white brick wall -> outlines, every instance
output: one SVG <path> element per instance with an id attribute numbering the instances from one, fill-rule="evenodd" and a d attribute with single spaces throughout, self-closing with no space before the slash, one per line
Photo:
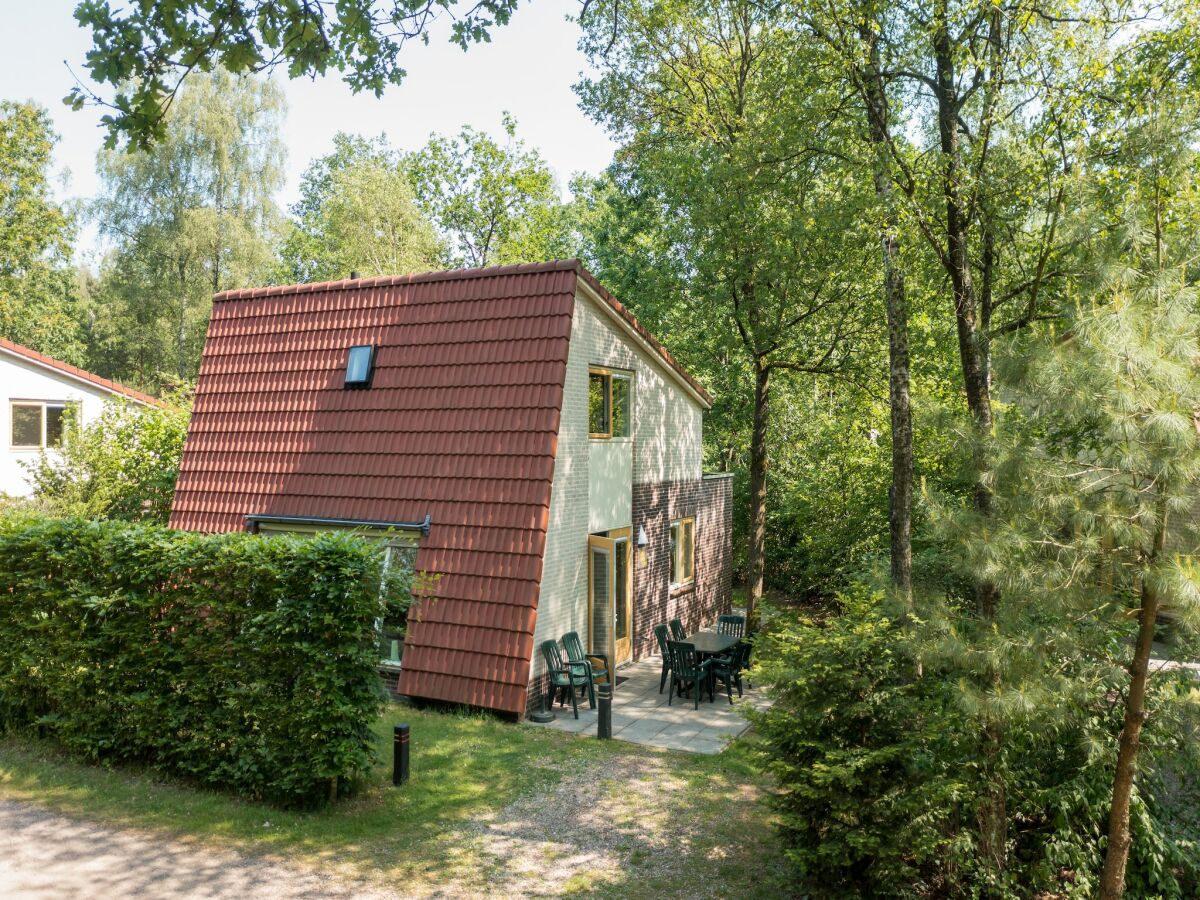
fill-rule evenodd
<path id="1" fill-rule="evenodd" d="M 535 632 L 534 652 L 531 679 L 546 671 L 540 648 L 542 641 L 559 638 L 567 631 L 577 630 L 586 643 L 587 587 L 588 477 L 587 379 L 588 357 L 587 341 L 575 339 L 581 332 L 585 309 L 577 297 L 573 315 L 572 336 L 569 346 L 550 506 L 549 519 Z"/>
<path id="2" fill-rule="evenodd" d="M 702 475 L 702 407 L 666 373 L 665 364 L 630 341 L 592 299 L 581 292 L 577 297 L 576 305 L 583 308 L 583 315 L 576 317 L 571 339 L 573 348 L 577 342 L 586 345 L 586 360 L 580 361 L 584 369 L 589 365 L 602 365 L 634 371 L 633 445 L 633 483 L 644 483 L 699 479 Z"/>
<path id="3" fill-rule="evenodd" d="M 566 372 L 535 637 L 532 679 L 546 672 L 539 644 L 574 629 L 587 641 L 587 536 L 589 532 L 589 445 L 587 415 L 588 368 L 593 364 L 634 371 L 632 481 L 638 483 L 700 479 L 702 468 L 702 408 L 664 370 L 662 363 L 632 343 L 587 294 L 581 291 L 576 296 Z"/>

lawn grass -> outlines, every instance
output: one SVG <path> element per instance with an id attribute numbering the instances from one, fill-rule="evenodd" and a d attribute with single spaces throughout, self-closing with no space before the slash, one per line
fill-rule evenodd
<path id="1" fill-rule="evenodd" d="M 288 811 L 170 782 L 151 773 L 87 765 L 68 758 L 49 745 L 27 737 L 9 736 L 0 741 L 0 797 L 34 802 L 65 813 L 166 833 L 174 837 L 285 859 L 416 894 L 451 884 L 465 893 L 488 893 L 510 861 L 488 850 L 479 836 L 489 822 L 503 824 L 511 806 L 570 796 L 570 779 L 598 776 L 603 803 L 602 819 L 592 822 L 597 841 L 607 841 L 621 865 L 594 870 L 582 868 L 557 882 L 556 893 L 584 896 L 696 896 L 695 884 L 723 884 L 745 897 L 780 896 L 781 886 L 763 876 L 764 868 L 779 871 L 781 856 L 762 797 L 767 784 L 754 768 L 744 741 L 713 757 L 652 750 L 615 741 L 604 742 L 505 722 L 486 715 L 420 710 L 393 704 L 375 727 L 381 759 L 357 795 L 317 812 Z M 412 728 L 411 781 L 395 790 L 390 781 L 392 726 L 403 721 Z M 662 846 L 643 837 L 645 816 L 657 814 L 659 832 L 683 825 L 686 841 L 664 868 Z M 648 760 L 672 782 L 670 791 L 651 791 L 651 804 L 627 779 L 645 775 Z M 536 844 L 550 868 L 570 851 L 551 841 Z M 685 861 L 691 886 L 675 883 L 680 860 Z M 565 824 L 578 811 L 563 809 L 550 811 Z"/>

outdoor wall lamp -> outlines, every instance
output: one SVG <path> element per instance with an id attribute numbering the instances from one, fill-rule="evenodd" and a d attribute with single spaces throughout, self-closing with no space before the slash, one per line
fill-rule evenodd
<path id="1" fill-rule="evenodd" d="M 639 528 L 637 537 L 638 557 L 638 562 L 639 566 L 645 566 L 647 559 L 647 553 L 645 548 L 649 545 L 649 541 L 645 527 L 642 524 Z"/>

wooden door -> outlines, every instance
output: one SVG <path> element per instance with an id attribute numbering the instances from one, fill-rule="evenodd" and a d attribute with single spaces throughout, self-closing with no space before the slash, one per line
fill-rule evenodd
<path id="1" fill-rule="evenodd" d="M 609 656 L 613 666 L 630 660 L 632 656 L 632 593 L 631 528 L 612 530 L 606 535 L 590 535 L 588 541 L 589 577 L 589 649 Z"/>

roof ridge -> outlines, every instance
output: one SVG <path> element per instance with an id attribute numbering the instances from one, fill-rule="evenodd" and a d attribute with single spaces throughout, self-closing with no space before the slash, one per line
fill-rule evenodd
<path id="1" fill-rule="evenodd" d="M 164 401 L 142 392 L 60 360 L 48 356 L 37 351 L 0 337 L 0 350 L 5 350 L 50 368 L 52 368 L 83 381 L 146 404 L 163 407 L 167 405 Z"/>
<path id="2" fill-rule="evenodd" d="M 666 366 L 679 375 L 690 389 L 710 407 L 713 401 L 708 392 L 636 318 L 631 311 L 600 283 L 577 257 L 534 263 L 525 263 L 479 268 L 469 268 L 398 275 L 240 289 L 214 294 L 213 303 L 328 291 L 382 287 L 443 281 L 458 281 L 492 277 L 572 271 L 644 341 Z"/>
<path id="3" fill-rule="evenodd" d="M 577 258 L 565 258 L 536 263 L 524 263 L 493 266 L 482 268 L 464 268 L 395 275 L 388 275 L 291 284 L 229 290 L 217 293 L 213 297 L 213 303 L 236 300 L 255 299 L 262 297 L 323 291 L 423 283 L 451 280 L 472 280 L 480 278 L 513 275 L 546 273 L 561 271 L 583 271 L 582 262 Z"/>

